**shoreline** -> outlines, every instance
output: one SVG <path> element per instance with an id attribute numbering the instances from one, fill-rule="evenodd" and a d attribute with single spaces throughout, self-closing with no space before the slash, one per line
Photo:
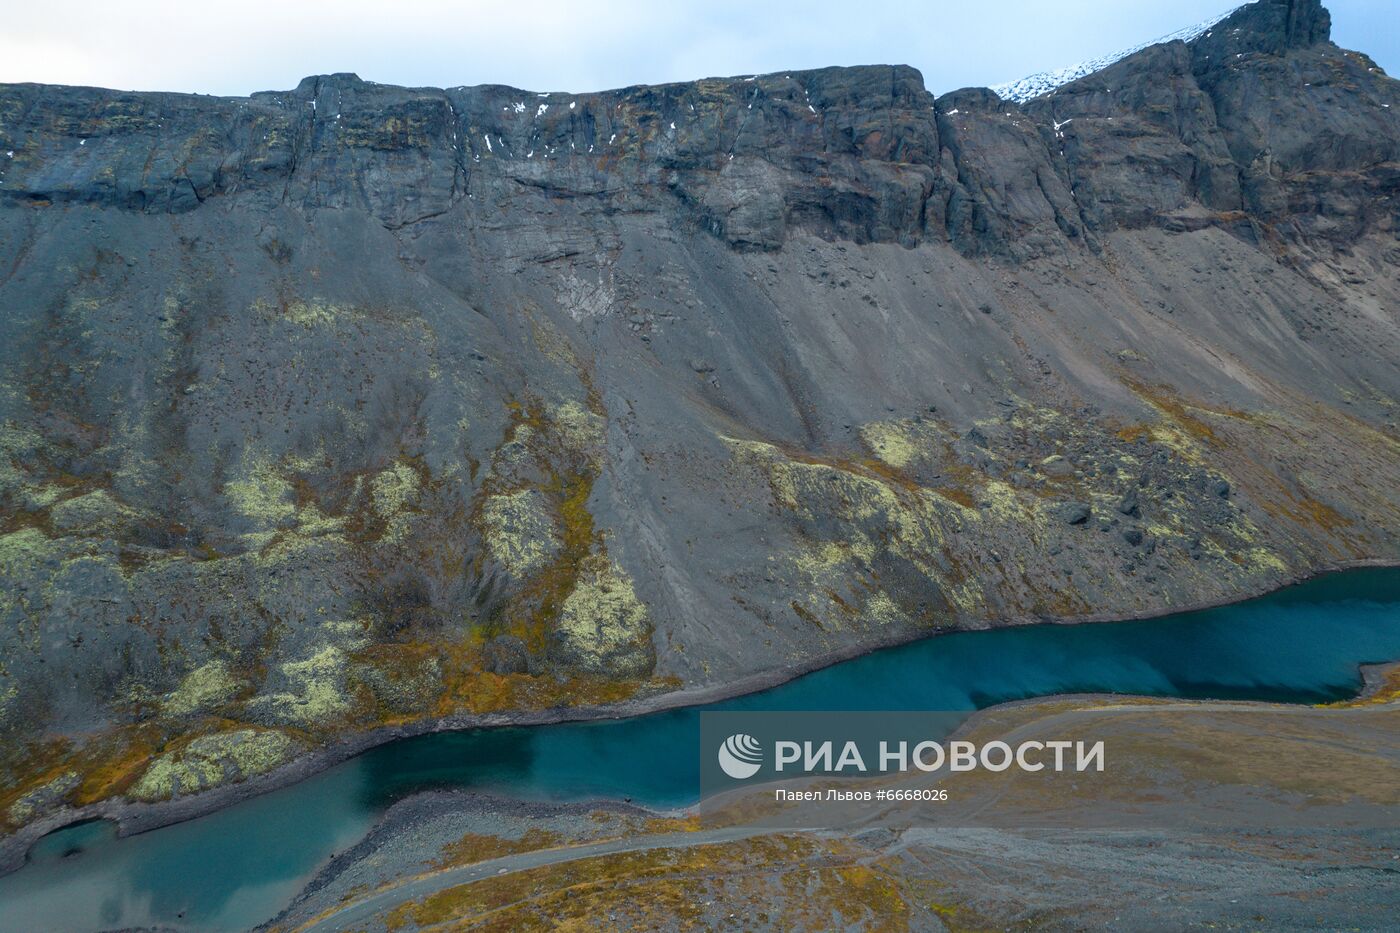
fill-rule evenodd
<path id="1" fill-rule="evenodd" d="M 29 849 L 41 837 L 67 827 L 96 820 L 113 821 L 119 839 L 198 818 L 308 779 L 389 742 L 441 732 L 633 718 L 674 709 L 704 705 L 768 690 L 811 673 L 882 650 L 955 633 L 1040 624 L 1073 625 L 1137 621 L 1224 607 L 1263 597 L 1315 579 L 1352 570 L 1400 568 L 1400 558 L 1365 558 L 1325 564 L 1254 591 L 1223 599 L 1124 614 L 1104 612 L 1072 617 L 1008 617 L 980 629 L 962 629 L 933 633 L 907 632 L 858 644 L 722 684 L 687 688 L 614 704 L 488 714 L 456 714 L 399 725 L 375 727 L 306 753 L 270 772 L 189 797 L 144 804 L 115 797 L 79 808 L 63 807 L 0 840 L 0 877 L 25 866 Z M 1398 658 L 1360 666 L 1363 685 L 1359 698 L 1376 689 L 1375 672 L 1400 662 Z M 1040 697 L 1017 702 L 1045 700 Z"/>

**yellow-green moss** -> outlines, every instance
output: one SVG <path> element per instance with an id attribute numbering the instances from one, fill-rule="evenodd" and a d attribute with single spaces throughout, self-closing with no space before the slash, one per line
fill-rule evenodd
<path id="1" fill-rule="evenodd" d="M 0 612 L 6 612 L 29 603 L 17 585 L 22 581 L 46 579 L 52 575 L 51 565 L 61 560 L 67 553 L 64 547 L 36 528 L 26 527 L 0 537 Z"/>
<path id="2" fill-rule="evenodd" d="M 795 571 L 808 579 L 824 600 L 831 600 L 831 593 L 870 573 L 870 567 L 879 553 L 886 552 L 913 563 L 927 578 L 944 582 L 944 552 L 948 534 L 961 528 L 976 513 L 932 491 L 911 486 L 905 481 L 859 464 L 819 462 L 815 458 L 795 459 L 772 444 L 724 438 L 740 462 L 758 468 L 768 481 L 775 503 L 803 517 L 835 519 L 838 537 L 804 543 L 792 561 Z"/>
<path id="3" fill-rule="evenodd" d="M 647 608 L 637 597 L 630 577 L 612 561 L 599 561 L 600 565 L 584 573 L 563 604 L 555 631 L 556 651 L 570 666 L 585 672 L 625 676 L 638 676 L 647 672 L 651 665 L 650 629 Z"/>
<path id="4" fill-rule="evenodd" d="M 389 519 L 409 507 L 416 505 L 421 489 L 421 481 L 419 475 L 408 463 L 398 461 L 391 467 L 375 475 L 370 482 L 370 496 L 374 508 L 381 518 Z"/>
<path id="5" fill-rule="evenodd" d="M 14 825 L 22 825 L 67 799 L 81 783 L 81 776 L 75 771 L 69 770 L 19 797 L 6 811 L 9 821 Z"/>
<path id="6" fill-rule="evenodd" d="M 7 573 L 18 570 L 23 562 L 44 560 L 53 555 L 57 549 L 55 543 L 41 531 L 32 527 L 22 529 L 0 537 L 0 573 Z"/>
<path id="7" fill-rule="evenodd" d="M 221 660 L 215 660 L 196 668 L 184 677 L 177 689 L 166 696 L 161 705 L 162 712 L 171 715 L 182 715 L 211 710 L 231 700 L 239 691 L 241 684 L 229 671 L 227 665 Z"/>
<path id="8" fill-rule="evenodd" d="M 591 455 L 600 453 L 605 440 L 606 420 L 576 401 L 568 401 L 553 408 L 548 415 L 553 427 L 558 432 L 573 451 Z"/>
<path id="9" fill-rule="evenodd" d="M 839 518 L 847 532 L 836 544 L 853 554 L 872 554 L 885 547 L 934 574 L 931 561 L 944 542 L 946 519 L 962 508 L 927 490 L 907 488 L 882 475 L 821 462 L 792 459 L 774 445 L 725 438 L 743 461 L 755 465 L 767 475 L 776 503 L 801 515 Z M 820 551 L 802 558 L 809 568 L 814 560 L 836 557 L 834 553 Z"/>
<path id="10" fill-rule="evenodd" d="M 1043 523 L 1043 514 L 1037 510 L 1035 500 L 1019 492 L 1012 486 L 1000 480 L 988 480 L 980 490 L 982 501 L 986 506 L 985 515 L 996 521 L 1009 524 L 1022 523 Z"/>
<path id="11" fill-rule="evenodd" d="M 294 690 L 256 697 L 250 702 L 250 706 L 264 709 L 283 722 L 305 725 L 324 725 L 336 720 L 350 710 L 352 703 L 343 688 L 348 658 L 342 649 L 334 646 L 325 646 L 305 660 L 284 663 L 279 667 Z"/>
<path id="12" fill-rule="evenodd" d="M 294 519 L 296 510 L 294 491 L 290 482 L 278 472 L 267 458 L 255 453 L 246 458 L 238 478 L 225 483 L 223 491 L 231 507 L 259 531 L 263 533 L 290 523 Z"/>
<path id="13" fill-rule="evenodd" d="M 55 504 L 50 511 L 50 518 L 55 529 L 63 531 L 113 534 L 140 520 L 140 513 L 119 502 L 105 490 L 101 489 Z"/>
<path id="14" fill-rule="evenodd" d="M 868 599 L 863 607 L 862 614 L 867 618 L 882 625 L 890 625 L 905 621 L 906 615 L 890 597 L 885 592 L 877 592 Z"/>
<path id="15" fill-rule="evenodd" d="M 330 326 L 355 313 L 354 310 L 319 300 L 313 299 L 309 301 L 301 300 L 291 301 L 280 307 L 260 301 L 254 304 L 254 309 L 266 317 L 278 319 L 310 329 Z"/>
<path id="16" fill-rule="evenodd" d="M 482 521 L 487 546 L 493 558 L 499 562 L 514 576 L 522 579 L 536 572 L 552 560 L 560 547 L 558 530 L 544 495 L 537 490 L 523 489 L 513 493 L 494 495 L 487 498 L 482 511 Z"/>
<path id="17" fill-rule="evenodd" d="M 63 487 L 33 484 L 25 469 L 26 465 L 34 462 L 35 456 L 47 446 L 41 435 L 32 429 L 7 421 L 0 425 L 0 495 L 10 495 L 24 508 L 35 509 L 42 508 L 50 504 L 62 494 Z"/>
<path id="18" fill-rule="evenodd" d="M 166 799 L 211 788 L 230 781 L 239 781 L 271 770 L 289 759 L 295 747 L 291 739 L 282 732 L 244 729 L 205 736 L 193 740 L 181 750 L 164 754 L 155 759 L 127 794 L 134 799 L 148 801 Z"/>
<path id="19" fill-rule="evenodd" d="M 793 566 L 816 587 L 838 586 L 850 581 L 857 568 L 868 568 L 876 553 L 875 544 L 868 538 L 863 537 L 855 540 L 845 541 L 827 541 L 803 544 L 793 559 Z"/>
<path id="20" fill-rule="evenodd" d="M 369 481 L 369 496 L 372 509 L 383 523 L 382 539 L 392 543 L 401 543 L 407 540 L 412 526 L 413 514 L 419 504 L 423 490 L 422 478 L 412 465 L 400 460 L 387 469 L 375 474 Z"/>
<path id="21" fill-rule="evenodd" d="M 882 461 L 897 469 L 903 469 L 909 466 L 919 453 L 919 449 L 911 433 L 903 422 L 875 422 L 863 426 L 860 430 L 861 438 L 873 453 Z"/>

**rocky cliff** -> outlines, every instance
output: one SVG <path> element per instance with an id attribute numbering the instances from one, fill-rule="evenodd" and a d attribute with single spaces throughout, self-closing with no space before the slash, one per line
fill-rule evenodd
<path id="1" fill-rule="evenodd" d="M 176 797 L 263 771 L 353 731 L 459 715 L 610 703 L 800 668 L 866 647 L 964 627 L 1151 613 L 1240 597 L 1348 561 L 1400 558 L 1400 87 L 1364 55 L 1336 48 L 1317 0 L 1258 0 L 1192 41 L 1156 45 L 1024 105 L 972 88 L 934 97 L 910 67 L 839 68 L 584 94 L 536 93 L 503 87 L 405 89 L 334 74 L 242 99 L 22 85 L 0 86 L 0 721 L 4 733 L 0 817 L 13 829 L 65 803 Z"/>

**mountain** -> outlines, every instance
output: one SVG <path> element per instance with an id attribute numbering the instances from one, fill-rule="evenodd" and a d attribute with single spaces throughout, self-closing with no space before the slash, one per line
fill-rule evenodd
<path id="1" fill-rule="evenodd" d="M 1112 54 L 1050 71 L 1037 73 L 1015 81 L 992 86 L 991 90 L 1003 99 L 1023 103 L 1050 93 L 1066 84 L 1087 76 L 1149 47 L 1178 41 L 1189 44 L 1210 33 L 1218 23 L 1242 10 L 1244 6 L 1239 6 L 1189 27 L 1181 29 L 1150 42 L 1146 42 Z M 1244 7 L 1256 1 L 1248 0 Z"/>
<path id="2" fill-rule="evenodd" d="M 1257 0 L 1191 40 L 1156 44 L 1019 105 L 982 88 L 932 96 L 911 67 L 836 68 L 571 95 L 496 87 L 409 90 L 334 74 L 244 99 L 32 85 L 0 86 L 0 726 L 4 731 L 0 812 L 9 828 L 38 828 L 128 800 L 158 801 L 245 779 L 322 748 L 334 756 L 387 735 L 451 724 L 571 715 L 572 706 L 630 711 L 759 685 L 872 647 L 946 631 L 1034 621 L 1129 617 L 1233 600 L 1348 562 L 1400 559 L 1400 198 L 1400 87 L 1365 56 L 1330 43 L 1328 13 L 1314 0 Z"/>

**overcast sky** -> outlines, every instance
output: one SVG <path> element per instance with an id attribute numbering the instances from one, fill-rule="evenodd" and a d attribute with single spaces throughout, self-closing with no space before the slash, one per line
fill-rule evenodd
<path id="1" fill-rule="evenodd" d="M 94 0 L 48 3 L 10 0 L 0 33 L 0 82 L 28 81 L 240 95 L 257 90 L 290 88 L 306 75 L 350 70 L 369 80 L 403 85 L 444 86 L 498 83 L 534 90 L 589 91 L 623 86 L 834 65 L 905 62 L 919 68 L 935 94 L 963 86 L 998 83 L 1093 58 L 1164 35 L 1231 8 L 1231 0 L 784 0 L 768 3 L 752 0 L 529 0 L 402 0 L 376 3 L 365 0 L 242 0 L 236 3 Z M 1400 74 L 1400 0 L 1331 0 L 1335 42 L 1370 53 L 1390 74 Z"/>

